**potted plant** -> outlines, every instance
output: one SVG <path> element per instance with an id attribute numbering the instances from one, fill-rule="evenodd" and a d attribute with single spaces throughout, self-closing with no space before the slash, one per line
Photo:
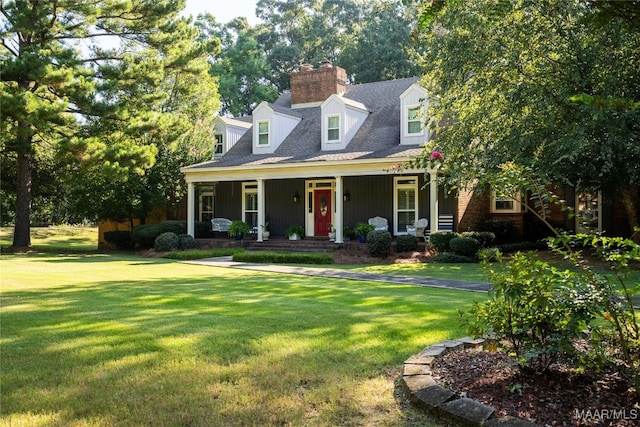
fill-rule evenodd
<path id="1" fill-rule="evenodd" d="M 374 226 L 367 223 L 358 223 L 355 228 L 354 231 L 357 236 L 358 236 L 361 243 L 365 243 L 366 241 L 366 237 L 369 233 L 375 229 L 375 227 Z"/>
<path id="2" fill-rule="evenodd" d="M 297 240 L 301 239 L 304 235 L 304 230 L 302 226 L 298 225 L 292 225 L 285 230 L 285 236 L 290 240 Z"/>
<path id="3" fill-rule="evenodd" d="M 250 225 L 243 221 L 237 220 L 233 220 L 229 227 L 228 231 L 229 237 L 234 237 L 238 240 L 241 240 L 245 234 L 249 233 L 251 229 Z"/>
<path id="4" fill-rule="evenodd" d="M 355 238 L 355 233 L 353 229 L 350 227 L 347 226 L 343 227 L 343 236 L 344 240 L 351 240 L 354 236 Z"/>
<path id="5" fill-rule="evenodd" d="M 270 234 L 269 226 L 269 222 L 267 222 L 263 225 L 261 225 L 262 231 L 262 236 L 263 240 L 269 240 Z"/>
<path id="6" fill-rule="evenodd" d="M 330 231 L 329 229 L 328 236 L 330 241 L 335 241 L 336 239 L 336 231 L 332 223 L 329 225 Z"/>

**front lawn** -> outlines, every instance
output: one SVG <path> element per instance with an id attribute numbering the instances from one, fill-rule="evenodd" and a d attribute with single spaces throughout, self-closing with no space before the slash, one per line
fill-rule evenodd
<path id="1" fill-rule="evenodd" d="M 61 255 L 0 256 L 2 311 L 0 424 L 15 426 L 125 426 L 356 425 L 399 426 L 426 425 L 422 412 L 403 406 L 394 398 L 394 382 L 405 359 L 433 342 L 465 335 L 458 321 L 457 310 L 469 308 L 470 303 L 487 297 L 481 294 L 400 285 L 254 272 L 185 264 L 165 259 L 148 259 L 135 256 L 90 254 Z"/>

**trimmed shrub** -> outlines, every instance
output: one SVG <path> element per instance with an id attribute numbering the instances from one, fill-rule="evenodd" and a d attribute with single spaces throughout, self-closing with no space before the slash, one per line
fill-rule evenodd
<path id="1" fill-rule="evenodd" d="M 546 240 L 540 240 L 536 241 L 530 241 L 511 243 L 503 244 L 496 246 L 502 253 L 506 253 L 523 252 L 533 250 L 548 250 L 549 246 Z"/>
<path id="2" fill-rule="evenodd" d="M 473 256 L 477 253 L 480 248 L 480 243 L 476 239 L 469 237 L 455 237 L 449 241 L 449 246 L 454 253 L 465 256 Z"/>
<path id="3" fill-rule="evenodd" d="M 135 247 L 146 249 L 153 248 L 155 243 L 155 239 L 163 232 L 161 226 L 158 224 L 143 224 L 133 228 L 131 232 L 131 238 L 133 242 Z"/>
<path id="4" fill-rule="evenodd" d="M 163 252 L 167 251 L 171 251 L 177 249 L 179 244 L 179 238 L 175 233 L 171 232 L 166 232 L 161 234 L 155 239 L 154 248 L 157 251 Z"/>
<path id="5" fill-rule="evenodd" d="M 178 247 L 180 250 L 193 249 L 197 247 L 197 243 L 193 237 L 187 234 L 180 234 L 182 235 L 178 235 Z"/>
<path id="6" fill-rule="evenodd" d="M 161 223 L 162 232 L 172 232 L 177 235 L 186 234 L 187 230 L 187 225 L 186 221 L 182 220 L 168 220 Z"/>
<path id="7" fill-rule="evenodd" d="M 194 238 L 206 238 L 213 237 L 212 225 L 211 222 L 199 221 L 194 222 Z"/>
<path id="8" fill-rule="evenodd" d="M 131 232 L 129 231 L 109 231 L 104 233 L 105 241 L 113 245 L 118 249 L 129 249 L 132 247 Z"/>
<path id="9" fill-rule="evenodd" d="M 470 231 L 461 233 L 461 236 L 466 237 L 470 237 L 476 239 L 480 244 L 481 248 L 486 248 L 491 247 L 494 243 L 496 239 L 495 233 L 488 231 Z"/>
<path id="10" fill-rule="evenodd" d="M 510 236 L 513 229 L 513 223 L 511 220 L 501 219 L 490 219 L 485 221 L 485 227 L 487 231 L 495 233 L 496 242 L 503 242 L 509 239 Z"/>
<path id="11" fill-rule="evenodd" d="M 474 263 L 478 261 L 474 258 L 449 252 L 443 252 L 435 255 L 432 259 L 434 262 L 441 263 Z"/>
<path id="12" fill-rule="evenodd" d="M 379 230 L 375 230 L 368 233 L 366 239 L 367 248 L 369 255 L 373 257 L 386 258 L 389 254 L 391 250 L 391 242 L 392 240 L 390 232 L 386 231 Z"/>
<path id="13" fill-rule="evenodd" d="M 447 231 L 437 231 L 430 234 L 429 242 L 431 247 L 438 252 L 447 252 L 451 250 L 449 244 L 450 240 L 457 236 L 457 234 L 453 232 Z"/>
<path id="14" fill-rule="evenodd" d="M 418 240 L 415 236 L 411 235 L 401 235 L 396 238 L 396 252 L 406 252 L 415 251 L 418 246 Z"/>
<path id="15" fill-rule="evenodd" d="M 288 253 L 262 251 L 258 252 L 246 252 L 240 252 L 233 255 L 233 260 L 239 262 L 252 262 L 257 263 L 280 264 L 332 264 L 334 259 L 329 256 L 307 253 L 294 252 Z"/>

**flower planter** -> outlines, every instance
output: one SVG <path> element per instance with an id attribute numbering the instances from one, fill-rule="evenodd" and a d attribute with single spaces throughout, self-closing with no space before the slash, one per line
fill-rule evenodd
<path id="1" fill-rule="evenodd" d="M 328 235 L 330 241 L 334 242 L 336 239 L 336 233 L 334 232 L 329 232 Z"/>
<path id="2" fill-rule="evenodd" d="M 289 240 L 300 240 L 300 236 L 296 233 L 294 233 L 289 236 Z"/>

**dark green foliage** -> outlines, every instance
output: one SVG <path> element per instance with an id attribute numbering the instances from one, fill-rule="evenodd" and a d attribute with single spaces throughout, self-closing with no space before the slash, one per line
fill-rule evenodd
<path id="1" fill-rule="evenodd" d="M 155 240 L 154 245 L 154 250 L 162 252 L 171 251 L 177 249 L 179 245 L 179 238 L 175 233 L 171 232 L 164 232 L 158 236 Z"/>
<path id="2" fill-rule="evenodd" d="M 533 253 L 517 253 L 510 261 L 502 263 L 485 263 L 492 285 L 489 301 L 475 304 L 471 312 L 468 331 L 474 336 L 487 336 L 493 333 L 498 341 L 507 340 L 509 344 L 509 350 L 515 353 L 522 367 L 526 366 L 542 372 L 546 370 L 561 357 L 567 359 L 574 356 L 577 350 L 574 346 L 575 340 L 579 338 L 587 324 L 596 317 L 601 298 L 595 288 L 585 285 L 580 274 L 568 271 L 560 271 L 547 263 L 539 260 Z"/>
<path id="3" fill-rule="evenodd" d="M 469 237 L 455 237 L 449 241 L 449 245 L 452 251 L 457 254 L 465 256 L 473 256 L 477 253 L 480 248 L 480 243 L 476 239 Z"/>
<path id="4" fill-rule="evenodd" d="M 277 264 L 332 264 L 334 259 L 329 256 L 307 253 L 290 253 L 268 252 L 251 252 L 245 251 L 233 255 L 233 260 L 240 262 L 270 263 Z"/>
<path id="5" fill-rule="evenodd" d="M 371 232 L 375 230 L 375 228 L 373 225 L 366 223 L 358 223 L 354 229 L 354 232 L 356 236 L 365 236 L 365 237 Z"/>
<path id="6" fill-rule="evenodd" d="M 251 229 L 250 225 L 244 221 L 238 220 L 234 220 L 229 227 L 228 234 L 230 237 L 234 237 L 238 236 L 242 237 L 248 233 Z"/>
<path id="7" fill-rule="evenodd" d="M 105 241 L 113 245 L 118 249 L 130 249 L 132 246 L 131 231 L 109 231 L 104 233 Z"/>
<path id="8" fill-rule="evenodd" d="M 471 257 L 465 256 L 450 252 L 441 252 L 432 257 L 432 261 L 439 263 L 476 263 L 478 259 Z"/>
<path id="9" fill-rule="evenodd" d="M 389 254 L 391 250 L 391 240 L 392 240 L 390 232 L 386 231 L 379 230 L 375 231 L 376 230 L 369 232 L 366 238 L 367 245 L 367 249 L 370 256 L 381 258 L 386 258 Z"/>
<path id="10" fill-rule="evenodd" d="M 143 224 L 133 228 L 131 232 L 131 238 L 135 247 L 144 249 L 148 249 L 154 247 L 155 239 L 163 232 L 162 228 L 160 224 Z"/>
<path id="11" fill-rule="evenodd" d="M 178 249 L 182 250 L 191 249 L 195 249 L 197 246 L 195 239 L 191 236 L 187 234 L 180 234 L 182 235 L 178 235 Z"/>
<path id="12" fill-rule="evenodd" d="M 445 231 L 438 231 L 431 233 L 429 241 L 431 247 L 438 252 L 446 252 L 451 250 L 449 244 L 450 240 L 457 236 L 457 234 L 453 232 Z"/>
<path id="13" fill-rule="evenodd" d="M 357 236 L 353 228 L 346 226 L 343 229 L 343 237 L 345 240 L 349 240 Z"/>
<path id="14" fill-rule="evenodd" d="M 497 242 L 503 242 L 509 239 L 513 229 L 513 222 L 509 220 L 503 219 L 490 219 L 486 220 L 484 224 L 487 231 L 495 233 L 494 234 Z"/>
<path id="15" fill-rule="evenodd" d="M 470 231 L 461 233 L 461 236 L 466 237 L 470 237 L 476 239 L 480 244 L 481 248 L 487 248 L 492 246 L 496 239 L 495 233 L 488 231 Z"/>
<path id="16" fill-rule="evenodd" d="M 194 224 L 194 230 L 195 238 L 203 238 L 212 237 L 213 233 L 211 229 L 212 227 L 210 222 L 198 221 L 197 220 Z"/>
<path id="17" fill-rule="evenodd" d="M 415 236 L 411 235 L 401 235 L 396 238 L 396 252 L 406 252 L 415 251 L 418 247 L 418 240 Z"/>
<path id="18" fill-rule="evenodd" d="M 507 243 L 496 246 L 503 253 L 511 253 L 520 251 L 537 250 L 545 250 L 549 248 L 549 246 L 546 240 L 540 240 L 536 241 L 528 241 L 512 243 Z"/>
<path id="19" fill-rule="evenodd" d="M 172 232 L 178 235 L 182 234 L 186 234 L 187 229 L 187 225 L 186 221 L 182 220 L 168 220 L 161 223 L 161 228 L 163 232 Z"/>

